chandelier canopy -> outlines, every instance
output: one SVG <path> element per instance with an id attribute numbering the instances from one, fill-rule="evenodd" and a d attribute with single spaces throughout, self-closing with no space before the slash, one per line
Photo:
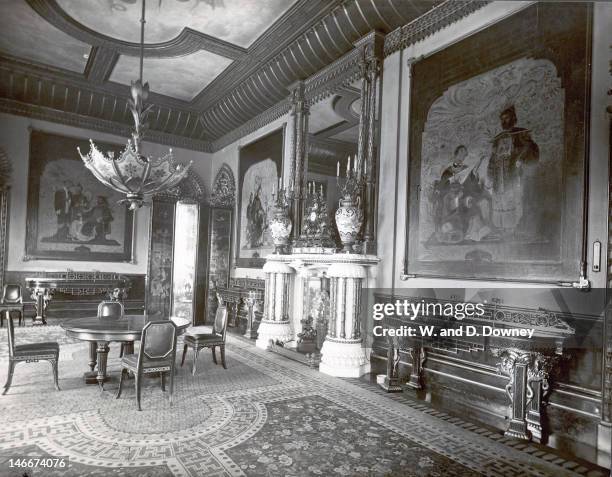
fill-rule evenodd
<path id="1" fill-rule="evenodd" d="M 132 96 L 126 101 L 134 119 L 134 128 L 132 135 L 125 148 L 117 157 L 111 152 L 106 154 L 99 150 L 90 138 L 90 152 L 85 155 L 78 151 L 85 165 L 99 181 L 116 191 L 127 196 L 119 203 L 128 203 L 130 211 L 139 208 L 144 204 L 145 197 L 171 188 L 176 186 L 187 174 L 192 162 L 185 166 L 175 163 L 172 153 L 172 149 L 165 155 L 159 158 L 154 158 L 141 154 L 141 142 L 147 126 L 146 119 L 151 111 L 152 105 L 144 106 L 149 94 L 149 84 L 143 82 L 144 42 L 145 10 L 145 0 L 142 1 L 140 56 L 140 78 L 132 82 L 130 90 Z"/>

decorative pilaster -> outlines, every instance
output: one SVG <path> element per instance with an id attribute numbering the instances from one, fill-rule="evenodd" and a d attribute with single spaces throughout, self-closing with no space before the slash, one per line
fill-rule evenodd
<path id="1" fill-rule="evenodd" d="M 302 228 L 302 218 L 304 194 L 306 186 L 307 159 L 306 155 L 307 147 L 309 108 L 304 95 L 304 83 L 300 81 L 288 86 L 291 93 L 291 118 L 289 127 L 290 147 L 288 164 L 290 181 L 289 188 L 293 199 L 292 216 L 292 241 L 296 241 L 300 236 Z"/>
<path id="2" fill-rule="evenodd" d="M 355 47 L 362 50 L 360 66 L 361 76 L 361 109 L 359 129 L 357 161 L 359 165 L 357 170 L 364 175 L 363 179 L 365 183 L 362 204 L 365 215 L 363 230 L 364 253 L 376 254 L 376 218 L 377 214 L 376 199 L 377 169 L 378 171 L 376 146 L 378 139 L 377 127 L 378 105 L 377 84 L 381 80 L 382 64 L 384 49 L 384 35 L 378 32 L 372 32 L 355 43 Z"/>
<path id="3" fill-rule="evenodd" d="M 366 354 L 363 344 L 360 327 L 362 282 L 366 277 L 366 271 L 363 266 L 352 263 L 333 263 L 328 269 L 327 274 L 331 281 L 330 317 L 328 327 L 328 333 L 321 351 L 322 357 L 319 370 L 326 374 L 343 377 L 358 377 L 369 372 L 369 364 L 366 360 Z"/>
<path id="4" fill-rule="evenodd" d="M 278 342 L 284 343 L 293 339 L 293 335 L 288 317 L 289 290 L 291 275 L 293 271 L 291 267 L 284 263 L 275 261 L 267 261 L 263 268 L 266 284 L 264 302 L 264 314 L 258 329 L 258 336 L 256 346 L 267 350 L 271 340 L 274 344 Z"/>
<path id="5" fill-rule="evenodd" d="M 510 420 L 505 435 L 510 437 L 527 440 L 533 439 L 537 442 L 543 442 L 546 438 L 542 423 L 542 410 L 546 403 L 546 399 L 549 389 L 549 378 L 551 369 L 556 361 L 556 357 L 542 354 L 538 352 L 510 348 L 508 349 L 492 349 L 493 354 L 501 358 L 498 368 L 498 373 L 508 377 L 508 382 L 505 388 L 510 401 Z"/>

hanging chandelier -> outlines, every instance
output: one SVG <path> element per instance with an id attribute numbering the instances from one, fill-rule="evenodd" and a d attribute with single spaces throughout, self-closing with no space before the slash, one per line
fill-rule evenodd
<path id="1" fill-rule="evenodd" d="M 175 187 L 186 175 L 193 161 L 186 166 L 175 163 L 171 148 L 167 154 L 160 158 L 153 158 L 142 154 L 141 147 L 142 138 L 147 126 L 146 119 L 152 109 L 152 105 L 144 106 L 149 94 L 149 84 L 143 82 L 144 44 L 145 10 L 145 0 L 142 0 L 141 30 L 140 45 L 140 70 L 139 79 L 131 82 L 130 92 L 132 96 L 126 101 L 134 119 L 134 126 L 132 137 L 118 157 L 112 152 L 105 154 L 99 150 L 90 138 L 90 152 L 86 156 L 77 148 L 80 155 L 85 165 L 101 183 L 126 196 L 120 203 L 128 204 L 130 210 L 134 210 L 144 205 L 145 197 Z"/>

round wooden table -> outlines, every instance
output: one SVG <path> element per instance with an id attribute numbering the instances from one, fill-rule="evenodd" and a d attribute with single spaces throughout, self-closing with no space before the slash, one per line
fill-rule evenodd
<path id="1" fill-rule="evenodd" d="M 94 317 L 79 318 L 67 320 L 61 323 L 61 327 L 66 331 L 67 336 L 77 339 L 90 342 L 90 359 L 89 364 L 92 372 L 85 373 L 85 383 L 90 384 L 98 384 L 103 390 L 104 382 L 108 381 L 107 370 L 107 361 L 110 342 L 120 342 L 125 343 L 124 354 L 133 354 L 133 341 L 140 341 L 142 329 L 149 321 L 162 321 L 159 315 L 126 315 L 118 320 L 103 320 L 96 316 Z M 191 324 L 188 319 L 173 317 L 171 319 L 177 327 L 178 335 L 182 334 Z M 93 371 L 97 361 L 97 372 Z"/>

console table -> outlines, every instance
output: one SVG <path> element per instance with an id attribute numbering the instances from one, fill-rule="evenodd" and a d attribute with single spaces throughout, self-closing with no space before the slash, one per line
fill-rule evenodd
<path id="1" fill-rule="evenodd" d="M 216 291 L 231 312 L 230 320 L 227 326 L 234 327 L 239 327 L 238 319 L 241 305 L 245 305 L 247 310 L 247 328 L 244 336 L 250 339 L 256 338 L 256 333 L 253 328 L 255 317 L 255 308 L 261 309 L 263 305 L 265 287 L 265 283 L 262 279 L 242 278 L 230 278 L 230 287 L 217 287 Z"/>
<path id="2" fill-rule="evenodd" d="M 33 320 L 33 325 L 46 325 L 46 310 L 55 292 L 60 292 L 72 295 L 106 295 L 108 299 L 121 300 L 127 297 L 127 292 L 130 287 L 130 280 L 126 277 L 112 273 L 86 272 L 63 272 L 55 274 L 49 274 L 25 278 L 25 286 L 30 290 L 31 296 L 35 303 L 36 315 Z"/>

